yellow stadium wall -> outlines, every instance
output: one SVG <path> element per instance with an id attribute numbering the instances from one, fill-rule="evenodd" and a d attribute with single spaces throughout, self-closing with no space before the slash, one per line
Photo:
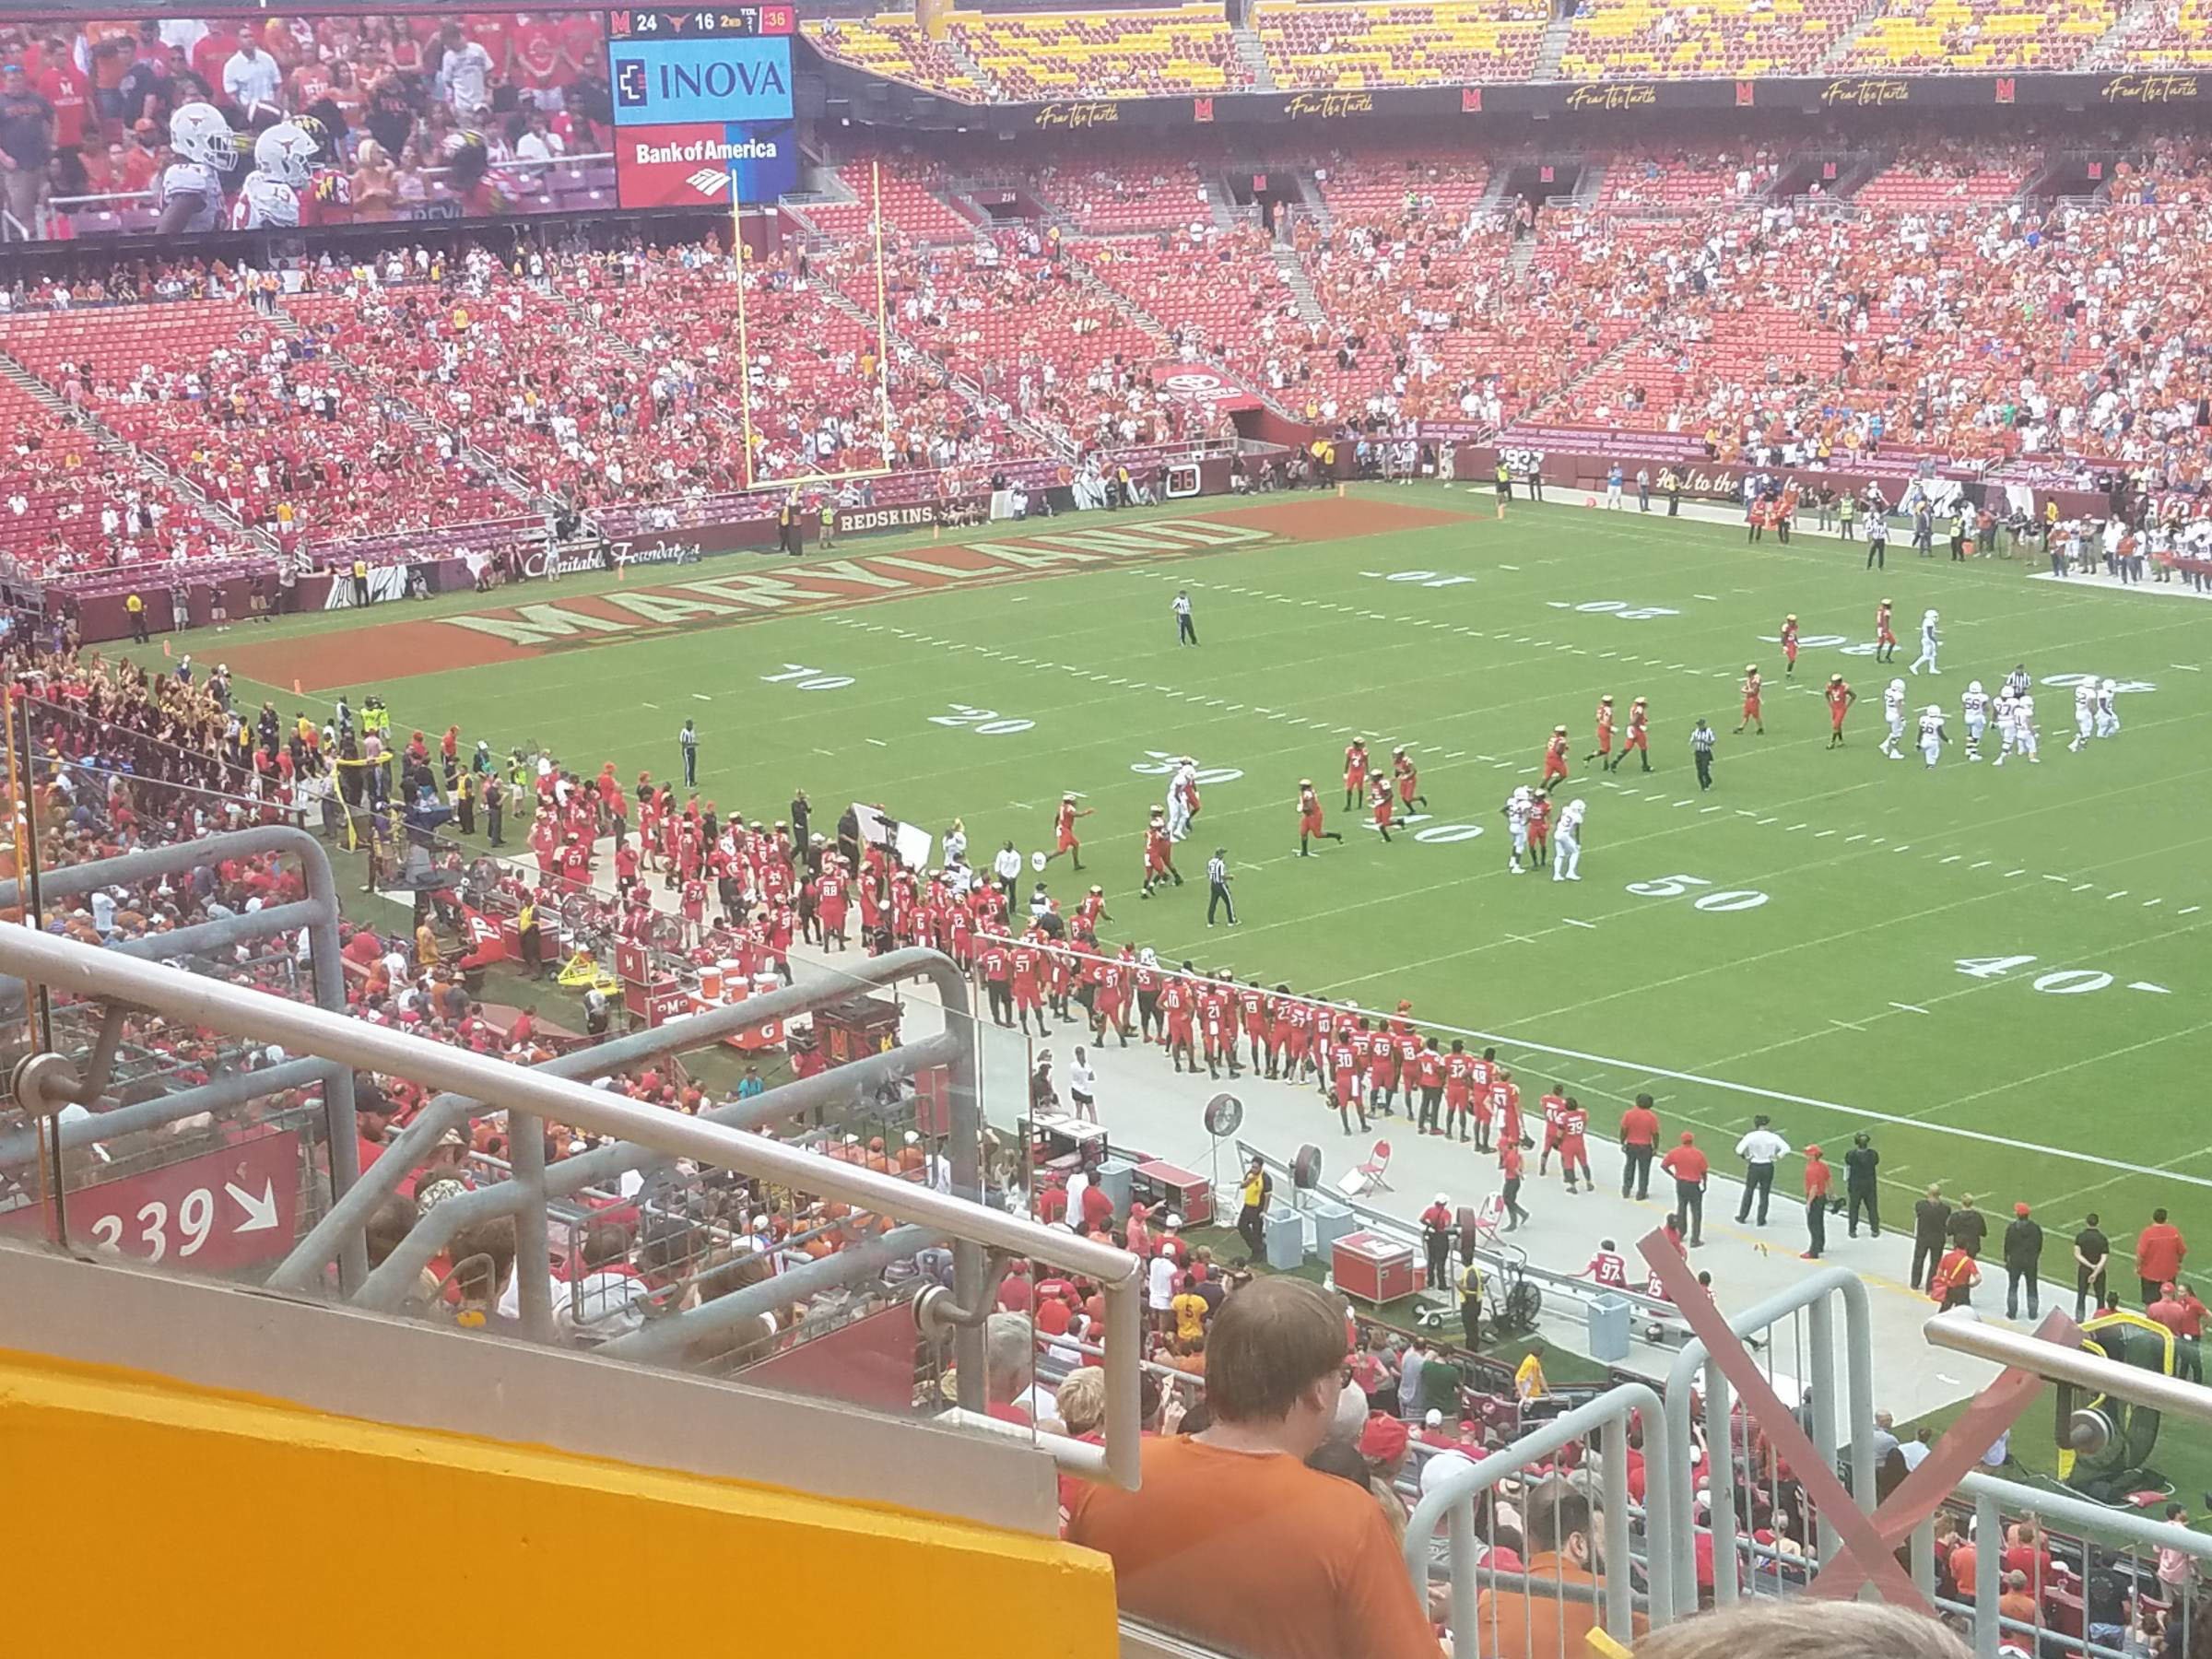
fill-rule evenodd
<path id="1" fill-rule="evenodd" d="M 0 1349 L 0 1556 L 16 1585 L 10 1638 L 18 1652 L 364 1655 L 406 1653 L 556 1655 L 606 1643 L 708 1644 L 718 1653 L 897 1653 L 908 1659 L 1001 1654 L 1104 1659 L 1118 1648 L 1111 1569 L 1104 1559 L 1050 1539 L 745 1483 L 625 1465 L 538 1448 L 339 1418 L 135 1372 Z"/>

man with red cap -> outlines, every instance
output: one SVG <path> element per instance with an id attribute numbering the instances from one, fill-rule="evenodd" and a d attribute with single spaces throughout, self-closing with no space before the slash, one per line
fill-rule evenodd
<path id="1" fill-rule="evenodd" d="M 1676 1211 L 1688 1230 L 1691 1246 L 1701 1245 L 1702 1203 L 1710 1169 L 1706 1155 L 1696 1147 L 1693 1132 L 1683 1131 L 1678 1144 L 1661 1159 L 1661 1166 L 1676 1182 Z"/>
<path id="2" fill-rule="evenodd" d="M 2032 1324 L 2038 1317 L 2040 1262 L 2043 1244 L 2043 1229 L 2030 1217 L 2030 1205 L 2023 1202 L 2015 1204 L 2014 1218 L 2003 1235 L 2002 1249 L 2006 1276 L 2006 1318 L 2018 1320 L 2021 1288 L 2025 1286 L 2028 1320 Z"/>
<path id="3" fill-rule="evenodd" d="M 1805 1149 L 1804 1184 L 1808 1246 L 1800 1258 L 1813 1262 L 1820 1259 L 1825 1248 L 1825 1221 L 1832 1179 L 1832 1168 L 1826 1163 L 1822 1150 L 1818 1145 L 1808 1145 Z"/>

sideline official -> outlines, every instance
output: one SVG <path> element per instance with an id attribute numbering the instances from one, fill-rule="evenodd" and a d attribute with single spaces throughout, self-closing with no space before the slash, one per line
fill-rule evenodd
<path id="1" fill-rule="evenodd" d="M 1209 893 L 1207 926 L 1215 926 L 1218 912 L 1226 909 L 1228 924 L 1232 926 L 1237 925 L 1238 921 L 1230 890 L 1231 878 L 1226 861 L 1226 849 L 1218 847 L 1207 865 Z"/>

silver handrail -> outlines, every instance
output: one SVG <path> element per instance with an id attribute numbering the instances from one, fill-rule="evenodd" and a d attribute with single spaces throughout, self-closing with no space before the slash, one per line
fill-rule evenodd
<path id="1" fill-rule="evenodd" d="M 506 1109 L 775 1182 L 992 1248 L 1037 1258 L 1085 1274 L 1100 1283 L 1108 1302 L 1106 1443 L 1102 1448 L 1040 1433 L 1037 1438 L 1065 1468 L 1135 1488 L 1139 1474 L 1140 1265 L 1128 1252 L 767 1138 L 631 1101 L 586 1085 L 347 1017 L 25 928 L 0 928 L 0 971 L 46 985 L 56 994 L 94 1000 L 110 999 L 243 1037 L 396 1076 Z M 18 1088 L 25 1110 L 51 1114 L 65 1102 Z"/>
<path id="2" fill-rule="evenodd" d="M 2135 1367 L 2086 1350 L 2065 1347 L 1952 1312 L 1931 1317 L 1923 1327 L 1928 1344 L 2124 1399 L 2200 1421 L 2212 1421 L 2212 1387 Z"/>
<path id="3" fill-rule="evenodd" d="M 1477 1571 L 1473 1561 L 1475 1502 L 1481 1493 L 1595 1430 L 1611 1428 L 1600 1448 L 1601 1490 L 1594 1500 L 1603 1512 L 1603 1546 L 1608 1578 L 1602 1594 L 1604 1629 L 1618 1642 L 1633 1639 L 1630 1591 L 1630 1523 L 1627 1463 L 1629 1422 L 1639 1413 L 1647 1426 L 1659 1423 L 1660 1397 L 1645 1383 L 1623 1383 L 1506 1445 L 1465 1469 L 1447 1475 L 1420 1498 L 1406 1524 L 1403 1555 L 1418 1595 L 1427 1596 L 1430 1545 L 1440 1519 L 1449 1526 L 1452 1651 L 1470 1655 L 1478 1652 Z M 1661 1523 L 1645 1529 L 1651 1627 L 1662 1628 L 1673 1619 L 1674 1559 L 1688 1536 Z M 1646 1512 L 1654 1517 L 1669 1514 L 1673 1488 L 1688 1472 L 1663 1454 L 1646 1456 Z M 1518 1582 L 1531 1597 L 1545 1594 L 1547 1586 L 1524 1577 Z M 1510 1576 L 1493 1575 L 1502 1587 L 1516 1582 Z"/>

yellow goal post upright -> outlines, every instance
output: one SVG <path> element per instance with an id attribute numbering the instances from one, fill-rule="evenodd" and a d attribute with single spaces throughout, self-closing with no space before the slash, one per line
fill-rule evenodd
<path id="1" fill-rule="evenodd" d="M 834 472 L 811 469 L 799 477 L 761 479 L 756 474 L 756 441 L 752 417 L 753 360 L 746 296 L 747 263 L 750 257 L 743 230 L 747 208 L 738 196 L 738 170 L 734 163 L 730 171 L 734 280 L 735 284 L 745 472 L 744 491 L 785 489 L 803 485 L 836 484 L 888 476 L 895 469 L 888 464 L 893 450 L 892 407 L 888 391 L 890 366 L 888 339 L 888 285 L 885 261 L 880 161 L 870 160 L 869 230 L 874 257 L 875 285 L 876 365 L 874 393 L 879 426 L 880 453 L 886 463 L 877 466 Z M 776 212 L 772 207 L 754 211 Z"/>

